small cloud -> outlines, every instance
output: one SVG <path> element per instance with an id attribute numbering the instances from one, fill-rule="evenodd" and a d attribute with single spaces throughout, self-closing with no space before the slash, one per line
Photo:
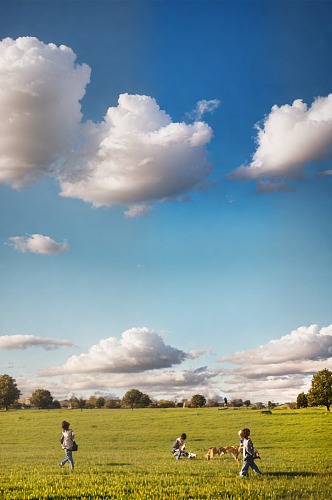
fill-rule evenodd
<path id="1" fill-rule="evenodd" d="M 125 217 L 128 218 L 136 217 L 141 216 L 146 216 L 149 209 L 150 210 L 152 206 L 151 204 L 140 204 L 142 205 L 136 204 L 138 205 L 131 205 L 129 206 L 127 211 L 124 212 Z"/>
<path id="2" fill-rule="evenodd" d="M 179 203 L 185 203 L 193 201 L 191 200 L 193 199 L 189 196 L 181 196 L 178 200 Z"/>
<path id="3" fill-rule="evenodd" d="M 189 113 L 185 114 L 188 118 L 196 121 L 201 119 L 205 113 L 213 113 L 215 109 L 216 109 L 220 106 L 221 102 L 217 99 L 207 101 L 207 100 L 203 99 L 203 100 L 197 102 L 196 107 L 196 108 Z"/>
<path id="4" fill-rule="evenodd" d="M 228 203 L 230 204 L 234 204 L 235 202 L 235 200 L 232 200 Z"/>
<path id="5" fill-rule="evenodd" d="M 34 253 L 48 255 L 55 255 L 68 252 L 70 248 L 66 242 L 61 243 L 57 243 L 49 237 L 38 234 L 34 234 L 29 237 L 27 236 L 20 236 L 13 237 L 7 238 L 14 243 L 10 244 L 23 253 L 27 251 Z"/>
<path id="6" fill-rule="evenodd" d="M 137 267 L 143 268 L 146 266 L 138 264 Z"/>
<path id="7" fill-rule="evenodd" d="M 318 172 L 316 176 L 319 177 L 323 177 L 327 176 L 332 175 L 332 170 L 324 170 L 326 171 Z"/>
<path id="8" fill-rule="evenodd" d="M 73 342 L 66 340 L 60 340 L 47 337 L 42 337 L 30 335 L 7 335 L 3 336 L 0 336 L 0 350 L 6 350 L 17 349 L 24 350 L 30 347 L 34 347 L 39 346 L 46 350 L 51 350 L 59 348 L 61 346 L 74 346 Z"/>
<path id="9" fill-rule="evenodd" d="M 189 353 L 189 357 L 192 359 L 196 359 L 205 354 L 213 355 L 215 354 L 211 348 L 202 348 L 204 349 L 191 350 Z"/>
<path id="10" fill-rule="evenodd" d="M 258 185 L 255 190 L 255 193 L 260 194 L 265 194 L 279 192 L 295 192 L 295 189 L 287 186 L 284 180 L 277 182 L 274 183 L 269 181 L 264 181 L 260 179 L 257 179 L 257 183 Z"/>

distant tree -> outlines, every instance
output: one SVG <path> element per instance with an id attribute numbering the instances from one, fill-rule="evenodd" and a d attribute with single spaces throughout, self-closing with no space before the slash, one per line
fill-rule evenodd
<path id="1" fill-rule="evenodd" d="M 105 399 L 102 397 L 98 397 L 96 401 L 95 407 L 98 408 L 102 408 L 105 404 Z"/>
<path id="2" fill-rule="evenodd" d="M 85 405 L 87 409 L 92 409 L 96 407 L 96 402 L 97 398 L 94 396 L 90 396 L 89 400 L 87 400 Z"/>
<path id="3" fill-rule="evenodd" d="M 262 402 L 259 402 L 255 403 L 256 410 L 257 409 L 261 409 L 265 408 L 264 404 Z"/>
<path id="4" fill-rule="evenodd" d="M 208 407 L 218 407 L 219 405 L 217 401 L 213 399 L 208 399 L 207 404 Z"/>
<path id="5" fill-rule="evenodd" d="M 243 406 L 244 405 L 248 408 L 249 407 L 251 403 L 250 404 L 250 400 L 246 400 L 243 402 Z"/>
<path id="6" fill-rule="evenodd" d="M 151 404 L 151 400 L 149 396 L 136 389 L 131 389 L 126 393 L 122 400 L 122 405 L 125 406 L 130 406 L 133 411 L 134 406 L 135 407 L 146 407 L 150 405 Z"/>
<path id="7" fill-rule="evenodd" d="M 267 406 L 269 410 L 273 409 L 275 407 L 275 403 L 270 401 L 269 400 Z"/>
<path id="8" fill-rule="evenodd" d="M 33 406 L 39 409 L 45 409 L 49 407 L 52 403 L 53 402 L 53 398 L 50 392 L 50 391 L 43 389 L 37 389 L 32 395 L 31 402 L 32 406 Z"/>
<path id="9" fill-rule="evenodd" d="M 165 408 L 170 408 L 175 406 L 175 402 L 174 401 L 161 399 L 161 400 L 158 401 L 158 407 Z"/>
<path id="10" fill-rule="evenodd" d="M 78 400 L 78 408 L 82 410 L 80 411 L 82 411 L 86 404 L 86 400 L 82 397 Z"/>
<path id="11" fill-rule="evenodd" d="M 75 409 L 78 408 L 79 408 L 79 401 L 77 397 L 73 395 L 70 399 L 69 402 L 71 406 L 71 408 Z"/>
<path id="12" fill-rule="evenodd" d="M 224 397 L 224 405 L 227 406 L 228 401 L 226 397 Z"/>
<path id="13" fill-rule="evenodd" d="M 234 407 L 241 407 L 243 406 L 243 402 L 242 399 L 234 398 L 232 398 L 231 403 Z"/>
<path id="14" fill-rule="evenodd" d="M 306 394 L 303 392 L 297 396 L 297 408 L 307 408 L 308 404 L 308 402 Z"/>
<path id="15" fill-rule="evenodd" d="M 139 406 L 142 407 L 146 407 L 150 406 L 152 402 L 150 396 L 144 393 L 140 400 Z"/>
<path id="16" fill-rule="evenodd" d="M 50 406 L 50 408 L 55 409 L 61 409 L 61 406 L 59 401 L 57 400 L 53 400 L 53 401 Z"/>
<path id="17" fill-rule="evenodd" d="M 120 408 L 120 400 L 118 399 L 108 399 L 105 404 L 105 407 L 109 409 L 114 408 Z"/>
<path id="18" fill-rule="evenodd" d="M 20 392 L 17 387 L 16 380 L 8 375 L 5 374 L 0 376 L 0 406 L 5 407 L 6 411 L 10 405 L 16 402 L 20 395 Z"/>
<path id="19" fill-rule="evenodd" d="M 202 395 L 196 394 L 191 398 L 191 402 L 190 403 L 192 407 L 203 407 L 206 403 L 206 398 Z"/>
<path id="20" fill-rule="evenodd" d="M 309 406 L 326 406 L 328 411 L 330 411 L 330 407 L 332 403 L 332 372 L 327 369 L 325 369 L 318 372 L 313 377 L 311 383 L 311 387 L 307 395 L 307 399 Z"/>

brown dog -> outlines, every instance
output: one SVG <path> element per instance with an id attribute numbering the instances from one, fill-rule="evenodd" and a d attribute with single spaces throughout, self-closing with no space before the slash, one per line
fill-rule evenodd
<path id="1" fill-rule="evenodd" d="M 235 446 L 229 446 L 225 447 L 214 447 L 210 448 L 205 456 L 208 460 L 210 460 L 214 458 L 214 456 L 218 454 L 220 457 L 226 454 L 226 453 L 230 453 L 233 457 L 235 461 L 239 464 L 238 460 L 239 450 L 240 449 Z"/>

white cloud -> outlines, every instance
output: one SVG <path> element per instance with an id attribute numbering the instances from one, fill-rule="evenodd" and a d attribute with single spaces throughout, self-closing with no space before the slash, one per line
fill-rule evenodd
<path id="1" fill-rule="evenodd" d="M 257 183 L 258 185 L 254 191 L 258 194 L 262 194 L 278 192 L 295 192 L 295 189 L 291 188 L 287 186 L 284 180 L 277 182 L 264 181 L 260 179 L 257 179 Z"/>
<path id="2" fill-rule="evenodd" d="M 169 370 L 149 371 L 142 373 L 96 374 L 74 374 L 69 376 L 65 376 L 60 382 L 55 382 L 48 379 L 28 379 L 24 377 L 16 377 L 18 387 L 22 393 L 29 395 L 36 389 L 42 387 L 51 391 L 53 396 L 59 398 L 68 398 L 73 392 L 89 395 L 95 391 L 104 391 L 117 390 L 123 395 L 127 390 L 135 387 L 153 397 L 176 397 L 180 399 L 183 397 L 190 397 L 196 393 L 204 394 L 208 397 L 214 397 L 218 392 L 218 378 L 220 374 L 221 370 L 210 370 L 205 367 L 195 370 L 187 370 L 177 371 Z"/>
<path id="3" fill-rule="evenodd" d="M 80 101 L 85 93 L 85 88 L 90 79 L 90 68 L 85 64 L 75 65 L 76 56 L 71 49 L 62 45 L 45 44 L 32 36 L 15 39 L 7 38 L 0 42 L 0 183 L 10 184 L 15 188 L 22 188 L 46 176 L 52 175 L 57 177 L 60 183 L 62 196 L 77 198 L 91 203 L 96 207 L 118 205 L 129 207 L 125 217 L 145 215 L 153 202 L 163 203 L 194 190 L 210 189 L 217 181 L 209 181 L 208 176 L 213 172 L 213 165 L 207 160 L 208 152 L 205 145 L 212 139 L 212 129 L 205 123 L 198 121 L 192 124 L 173 123 L 170 116 L 160 109 L 155 100 L 148 96 L 122 94 L 119 98 L 118 106 L 109 108 L 104 120 L 97 124 L 90 121 L 83 124 Z M 216 108 L 218 100 L 210 101 L 200 101 L 198 108 L 201 114 Z"/>
<path id="4" fill-rule="evenodd" d="M 114 337 L 110 337 L 102 340 L 98 344 L 91 347 L 88 353 L 83 353 L 78 356 L 75 355 L 69 358 L 65 364 L 40 370 L 40 375 L 45 376 L 66 374 L 95 373 L 136 373 L 148 370 L 166 368 L 180 363 L 187 358 L 187 354 L 183 351 L 165 344 L 161 336 L 156 333 L 153 329 L 145 328 L 133 328 L 124 332 L 119 340 Z"/>
<path id="5" fill-rule="evenodd" d="M 264 346 L 253 349 L 237 352 L 231 357 L 220 358 L 219 361 L 227 361 L 236 364 L 267 365 L 284 363 L 290 361 L 294 362 L 310 360 L 312 361 L 321 360 L 325 360 L 332 357 L 332 325 L 325 327 L 320 330 L 316 324 L 309 327 L 301 327 L 284 336 L 276 340 L 272 340 Z"/>
<path id="6" fill-rule="evenodd" d="M 60 340 L 47 337 L 42 337 L 31 335 L 5 335 L 0 337 L 0 350 L 6 350 L 17 349 L 24 350 L 30 347 L 40 346 L 46 350 L 51 350 L 59 348 L 61 346 L 74 346 L 73 342 L 66 340 Z"/>
<path id="7" fill-rule="evenodd" d="M 205 146 L 212 138 L 212 129 L 204 122 L 196 122 L 190 125 L 183 123 L 173 123 L 170 116 L 161 110 L 153 97 L 123 94 L 119 96 L 118 107 L 109 108 L 104 121 L 97 126 L 90 122 L 81 130 L 86 139 L 84 151 L 67 164 L 67 171 L 62 171 L 60 175 L 61 195 L 65 197 L 75 197 L 91 203 L 96 207 L 109 206 L 117 204 L 132 207 L 125 213 L 128 217 L 145 213 L 149 206 L 147 202 L 157 201 L 161 202 L 200 187 L 201 183 L 205 181 L 214 168 L 207 160 L 208 153 Z M 142 208 L 137 207 L 143 203 Z"/>
<path id="8" fill-rule="evenodd" d="M 285 401 L 285 395 L 294 399 L 298 393 L 308 389 L 312 375 L 325 368 L 332 370 L 332 325 L 319 329 L 316 324 L 309 327 L 301 327 L 287 335 L 281 337 L 255 349 L 240 351 L 229 357 L 222 357 L 217 361 L 231 363 L 238 366 L 225 370 L 223 375 L 228 378 L 225 381 L 225 391 L 234 394 L 250 394 L 255 397 L 264 395 L 265 400 L 274 398 L 279 400 L 283 398 Z"/>
<path id="9" fill-rule="evenodd" d="M 332 175 L 332 170 L 325 170 L 325 171 L 317 173 L 317 177 L 323 177 L 327 176 Z"/>
<path id="10" fill-rule="evenodd" d="M 294 101 L 292 105 L 273 106 L 269 115 L 264 119 L 263 127 L 257 124 L 258 135 L 256 139 L 258 146 L 251 162 L 248 166 L 242 165 L 228 175 L 228 180 L 243 180 L 269 178 L 273 179 L 288 178 L 303 178 L 303 165 L 307 162 L 312 161 L 323 160 L 332 156 L 332 93 L 325 97 L 318 97 L 312 104 L 310 108 L 300 99 Z"/>
<path id="11" fill-rule="evenodd" d="M 208 112 L 212 112 L 220 106 L 221 103 L 222 102 L 216 99 L 207 101 L 208 100 L 203 99 L 203 100 L 197 102 L 196 107 L 196 108 L 189 113 L 187 113 L 188 118 L 191 119 L 196 120 L 200 120 L 204 114 Z"/>
<path id="12" fill-rule="evenodd" d="M 213 355 L 215 354 L 211 348 L 204 348 L 200 349 L 192 350 L 189 352 L 189 357 L 192 359 L 196 359 L 205 354 Z"/>
<path id="13" fill-rule="evenodd" d="M 124 212 L 124 214 L 126 218 L 139 216 L 146 215 L 149 209 L 150 210 L 152 206 L 151 204 L 144 204 L 138 205 L 140 204 L 136 205 L 131 205 L 129 206 L 127 211 Z"/>
<path id="14" fill-rule="evenodd" d="M 55 255 L 68 252 L 70 248 L 66 242 L 61 243 L 57 243 L 49 237 L 38 234 L 34 234 L 30 236 L 32 237 L 22 236 L 10 237 L 9 240 L 13 242 L 13 246 L 17 249 L 24 253 L 27 251 L 38 254 Z"/>
<path id="15" fill-rule="evenodd" d="M 0 43 L 0 182 L 10 184 L 15 188 L 21 188 L 44 177 L 55 173 L 60 165 L 71 153 L 76 141 L 75 136 L 82 118 L 79 101 L 84 95 L 86 86 L 90 77 L 90 68 L 86 65 L 75 65 L 76 56 L 71 49 L 63 45 L 59 47 L 53 44 L 46 45 L 34 37 L 23 37 L 16 40 L 5 38 Z"/>

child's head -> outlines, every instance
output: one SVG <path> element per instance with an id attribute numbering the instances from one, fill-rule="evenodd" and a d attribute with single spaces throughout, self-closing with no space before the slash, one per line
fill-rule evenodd
<path id="1" fill-rule="evenodd" d="M 248 438 L 250 434 L 250 430 L 247 428 L 245 428 L 241 430 L 239 436 L 240 434 L 240 437 L 244 439 L 248 439 Z"/>
<path id="2" fill-rule="evenodd" d="M 68 430 L 70 425 L 70 423 L 66 421 L 62 421 L 62 424 L 61 425 L 64 430 Z"/>
<path id="3" fill-rule="evenodd" d="M 181 439 L 184 440 L 186 439 L 187 435 L 184 433 L 181 434 Z"/>

